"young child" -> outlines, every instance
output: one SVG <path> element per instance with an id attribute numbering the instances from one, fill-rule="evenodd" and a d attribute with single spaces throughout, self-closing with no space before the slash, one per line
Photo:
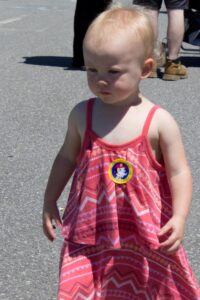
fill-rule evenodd
<path id="1" fill-rule="evenodd" d="M 96 97 L 75 106 L 70 115 L 66 137 L 53 165 L 44 197 L 43 222 L 44 233 L 51 242 L 55 239 L 54 222 L 60 227 L 65 238 L 61 254 L 58 300 L 74 299 L 141 300 L 200 300 L 200 292 L 181 243 L 183 237 L 186 218 L 190 207 L 192 186 L 190 170 L 185 155 L 178 126 L 170 114 L 141 95 L 139 91 L 139 82 L 150 74 L 153 64 L 152 55 L 154 39 L 150 22 L 144 11 L 137 7 L 129 8 L 113 7 L 96 18 L 88 29 L 84 42 L 84 55 L 89 87 Z M 56 203 L 69 179 L 75 170 L 72 186 L 62 222 Z"/>

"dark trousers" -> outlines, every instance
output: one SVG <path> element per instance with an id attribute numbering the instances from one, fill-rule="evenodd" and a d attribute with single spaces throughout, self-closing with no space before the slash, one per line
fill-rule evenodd
<path id="1" fill-rule="evenodd" d="M 74 31 L 73 52 L 73 64 L 79 66 L 83 66 L 84 64 L 83 54 L 82 47 L 84 37 L 87 30 L 90 24 L 98 14 L 102 12 L 107 8 L 108 4 L 112 2 L 112 0 L 77 0 L 74 18 Z"/>

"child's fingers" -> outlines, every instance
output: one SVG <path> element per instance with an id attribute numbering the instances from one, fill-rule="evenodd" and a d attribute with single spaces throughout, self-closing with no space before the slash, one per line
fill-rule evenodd
<path id="1" fill-rule="evenodd" d="M 58 213 L 54 219 L 55 222 L 58 227 L 62 227 L 62 223 L 59 213 Z"/>
<path id="2" fill-rule="evenodd" d="M 158 234 L 159 238 L 160 237 L 166 234 L 171 230 L 172 230 L 172 227 L 170 223 L 169 222 L 163 226 Z"/>
<path id="3" fill-rule="evenodd" d="M 172 233 L 165 241 L 160 243 L 160 247 L 161 249 L 168 248 L 168 249 L 173 246 L 176 242 L 177 240 L 177 235 L 176 237 L 175 233 Z"/>
<path id="4" fill-rule="evenodd" d="M 58 220 L 55 220 L 55 225 L 56 223 L 55 229 L 57 227 L 61 229 L 62 227 L 62 222 Z"/>
<path id="5" fill-rule="evenodd" d="M 51 220 L 50 219 L 46 219 L 45 221 L 44 219 L 43 225 L 43 229 L 44 233 L 50 241 L 53 241 L 56 237 L 54 229 L 54 225 L 53 227 Z"/>
<path id="6" fill-rule="evenodd" d="M 170 254 L 172 254 L 176 252 L 179 248 L 181 243 L 179 240 L 175 240 L 177 241 L 170 247 L 166 249 L 166 252 Z"/>

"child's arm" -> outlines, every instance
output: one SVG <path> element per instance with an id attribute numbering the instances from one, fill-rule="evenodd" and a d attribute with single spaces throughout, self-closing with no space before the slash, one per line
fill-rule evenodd
<path id="1" fill-rule="evenodd" d="M 61 148 L 56 157 L 51 170 L 46 189 L 44 197 L 43 214 L 43 230 L 48 239 L 52 241 L 56 238 L 54 228 L 56 227 L 52 224 L 54 221 L 57 226 L 61 226 L 61 221 L 59 211 L 56 203 L 69 179 L 74 171 L 76 164 L 76 159 L 80 151 L 81 145 L 81 138 L 77 128 L 77 122 L 76 109 L 73 109 L 69 117 L 67 133 L 63 144 Z"/>
<path id="2" fill-rule="evenodd" d="M 159 111 L 159 135 L 160 145 L 165 164 L 168 180 L 172 196 L 172 217 L 159 232 L 159 236 L 162 241 L 160 245 L 161 249 L 169 253 L 172 253 L 178 250 L 179 247 L 183 238 L 186 219 L 190 208 L 192 195 L 192 181 L 190 169 L 188 165 L 183 146 L 179 129 L 176 123 L 169 113 L 163 110 Z"/>

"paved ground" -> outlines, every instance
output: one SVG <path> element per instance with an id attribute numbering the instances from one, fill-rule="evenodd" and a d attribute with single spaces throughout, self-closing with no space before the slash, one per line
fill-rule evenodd
<path id="1" fill-rule="evenodd" d="M 23 0 L 0 0 L 0 63 L 1 67 L 0 80 L 0 129 L 0 182 L 1 204 L 0 208 L 1 248 L 0 300 L 54 300 L 56 295 L 60 240 L 59 235 L 56 242 L 51 244 L 44 238 L 41 229 L 41 214 L 43 193 L 51 164 L 56 153 L 63 140 L 66 128 L 68 114 L 73 105 L 82 99 L 88 98 L 90 94 L 86 86 L 85 72 L 69 70 L 72 54 L 73 20 L 75 1 L 54 0 L 35 0 L 31 1 Z M 199 152 L 200 142 L 199 127 L 200 123 L 199 119 L 200 101 L 199 93 L 200 79 L 200 54 L 192 47 L 188 50 L 183 52 L 185 62 L 188 67 L 189 79 L 176 82 L 165 82 L 160 79 L 146 80 L 141 85 L 142 92 L 154 101 L 168 109 L 177 119 L 181 127 L 194 178 L 194 192 L 193 203 L 187 227 L 184 243 L 191 263 L 198 280 L 200 280 L 199 256 L 200 252 L 200 206 L 199 197 L 200 159 Z M 166 23 L 166 15 L 163 11 L 160 17 L 161 36 L 164 36 L 164 30 Z M 66 197 L 66 192 L 59 203 L 62 207 Z M 130 0 L 123 3 L 131 3 Z"/>

